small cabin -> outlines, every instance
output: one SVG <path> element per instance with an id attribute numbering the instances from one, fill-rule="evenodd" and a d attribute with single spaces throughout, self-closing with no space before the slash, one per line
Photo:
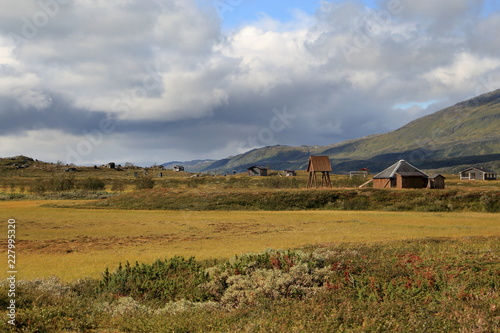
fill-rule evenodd
<path id="1" fill-rule="evenodd" d="M 433 175 L 428 178 L 428 181 L 427 188 L 432 189 L 444 189 L 445 187 L 445 177 L 439 174 L 437 175 Z"/>
<path id="2" fill-rule="evenodd" d="M 267 176 L 268 174 L 268 170 L 266 167 L 258 166 L 252 166 L 248 168 L 247 169 L 248 175 L 251 176 Z"/>
<path id="3" fill-rule="evenodd" d="M 107 164 L 106 167 L 107 168 L 111 169 L 115 169 L 116 168 L 116 164 L 113 162 L 111 162 Z"/>
<path id="4" fill-rule="evenodd" d="M 470 167 L 460 172 L 460 180 L 496 180 L 497 178 L 497 173 L 493 170 L 481 167 Z"/>

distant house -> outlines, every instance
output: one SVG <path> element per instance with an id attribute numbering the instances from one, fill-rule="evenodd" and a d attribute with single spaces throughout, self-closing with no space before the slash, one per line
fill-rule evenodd
<path id="1" fill-rule="evenodd" d="M 496 180 L 497 178 L 497 173 L 493 170 L 481 167 L 470 167 L 460 172 L 460 179 L 463 180 Z"/>
<path id="2" fill-rule="evenodd" d="M 114 162 L 111 162 L 107 164 L 106 167 L 110 169 L 115 169 L 116 165 Z"/>
<path id="3" fill-rule="evenodd" d="M 284 173 L 286 177 L 293 177 L 297 176 L 297 172 L 293 170 L 284 170 Z"/>
<path id="4" fill-rule="evenodd" d="M 179 165 L 175 165 L 173 168 L 173 171 L 177 172 L 181 172 L 184 171 L 184 166 Z"/>
<path id="5" fill-rule="evenodd" d="M 248 175 L 251 176 L 267 176 L 268 174 L 268 170 L 266 167 L 258 166 L 252 166 L 248 168 L 247 167 Z"/>
<path id="6" fill-rule="evenodd" d="M 383 171 L 373 177 L 373 188 L 398 188 L 402 189 L 405 188 L 444 188 L 444 177 L 440 175 L 431 177 L 411 164 L 404 160 L 400 160 Z"/>

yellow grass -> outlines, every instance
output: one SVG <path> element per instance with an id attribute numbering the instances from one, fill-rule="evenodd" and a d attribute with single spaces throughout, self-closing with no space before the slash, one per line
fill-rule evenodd
<path id="1" fill-rule="evenodd" d="M 500 215 L 484 213 L 438 213 L 342 211 L 245 212 L 238 211 L 220 212 L 140 211 L 98 210 L 40 207 L 48 201 L 0 202 L 0 214 L 4 231 L 1 241 L 2 253 L 6 252 L 6 219 L 15 218 L 17 222 L 17 259 L 18 279 L 27 279 L 56 275 L 67 281 L 88 276 L 97 277 L 107 267 L 114 270 L 120 262 L 150 262 L 156 259 L 179 255 L 187 257 L 194 256 L 198 259 L 227 258 L 241 253 L 261 251 L 270 248 L 291 248 L 312 244 L 345 242 L 366 243 L 394 240 L 439 237 L 500 236 Z M 64 204 L 80 203 L 72 201 Z"/>

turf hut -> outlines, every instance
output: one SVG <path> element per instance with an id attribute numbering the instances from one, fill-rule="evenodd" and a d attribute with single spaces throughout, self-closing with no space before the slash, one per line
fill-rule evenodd
<path id="1" fill-rule="evenodd" d="M 376 188 L 426 188 L 430 177 L 425 173 L 404 160 L 400 160 L 380 173 L 374 176 L 373 181 L 373 187 Z"/>
<path id="2" fill-rule="evenodd" d="M 330 172 L 332 172 L 332 167 L 328 156 L 310 156 L 309 158 L 307 170 L 309 173 L 309 177 L 307 185 L 307 188 L 318 187 L 318 180 L 316 174 L 320 171 L 322 175 L 321 182 L 321 187 L 332 187 L 330 176 Z"/>

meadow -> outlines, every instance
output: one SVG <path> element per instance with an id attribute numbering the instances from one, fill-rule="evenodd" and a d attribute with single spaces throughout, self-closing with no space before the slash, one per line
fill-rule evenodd
<path id="1" fill-rule="evenodd" d="M 65 208 L 45 207 L 47 203 L 73 205 L 83 203 L 79 201 L 9 201 L 0 203 L 0 215 L 16 218 L 19 256 L 19 277 L 25 279 L 56 276 L 67 282 L 86 276 L 97 277 L 108 267 L 116 267 L 119 262 L 134 261 L 149 263 L 158 258 L 167 258 L 175 256 L 194 257 L 198 259 L 224 259 L 248 252 L 262 251 L 269 248 L 282 249 L 294 248 L 309 245 L 345 242 L 354 243 L 371 243 L 407 239 L 419 239 L 429 237 L 464 237 L 500 235 L 500 224 L 497 214 L 469 212 L 458 213 L 347 211 L 160 211 Z"/>
<path id="2" fill-rule="evenodd" d="M 40 164 L 33 170 L 0 169 L 0 217 L 16 220 L 17 292 L 18 309 L 15 328 L 2 321 L 0 327 L 2 331 L 27 332 L 375 332 L 400 330 L 411 332 L 500 332 L 500 190 L 499 182 L 464 182 L 447 175 L 447 190 L 382 190 L 356 188 L 366 180 L 337 175 L 332 176 L 335 189 L 305 190 L 305 173 L 293 177 L 201 176 L 164 171 L 160 178 L 157 170 L 135 178 L 135 169 L 120 171 L 105 169 L 82 168 L 75 174 L 64 173 L 64 166 Z M 4 282 L 0 287 L 0 304 L 8 306 L 8 285 Z M 7 237 L 1 237 L 0 246 L 7 249 Z M 3 281 L 8 275 L 5 270 L 1 273 Z"/>

